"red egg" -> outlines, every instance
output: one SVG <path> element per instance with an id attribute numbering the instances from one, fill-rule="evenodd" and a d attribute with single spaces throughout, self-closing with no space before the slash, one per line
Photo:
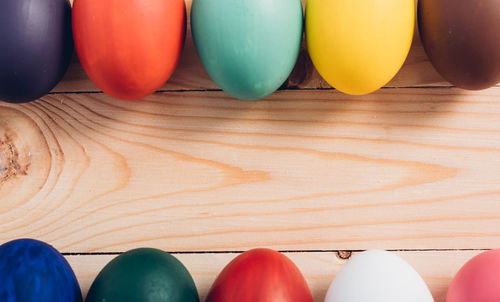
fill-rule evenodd
<path id="1" fill-rule="evenodd" d="M 500 250 L 492 250 L 478 255 L 466 263 L 460 270 L 454 278 L 451 285 L 448 290 L 446 302 L 496 302 L 500 301 L 500 288 L 499 284 L 500 276 Z"/>
<path id="2" fill-rule="evenodd" d="M 255 249 L 246 252 L 237 257 L 224 268 L 212 286 L 206 301 L 213 302 L 313 302 L 312 295 L 304 278 L 300 271 L 292 261 L 284 255 L 278 252 L 267 249 Z"/>
<path id="3" fill-rule="evenodd" d="M 83 67 L 90 79 L 107 94 L 118 99 L 127 100 L 135 100 L 145 97 L 161 87 L 171 76 L 179 60 L 184 41 L 186 16 L 184 0 L 158 0 L 136 1 L 106 0 L 74 0 L 73 13 L 73 31 L 76 51 Z"/>

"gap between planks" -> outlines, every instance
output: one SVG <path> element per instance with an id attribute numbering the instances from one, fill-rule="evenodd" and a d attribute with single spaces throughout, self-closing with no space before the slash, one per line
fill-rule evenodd
<path id="1" fill-rule="evenodd" d="M 492 250 L 485 248 L 483 249 L 467 248 L 463 249 L 390 249 L 386 251 L 393 252 L 472 252 L 476 251 L 481 252 Z M 335 253 L 340 255 L 344 253 L 350 254 L 353 253 L 361 253 L 367 250 L 279 250 L 279 252 L 284 254 L 305 253 Z M 174 255 L 186 255 L 209 254 L 240 254 L 246 252 L 242 250 L 233 250 L 223 251 L 213 250 L 211 251 L 165 251 L 168 253 Z M 62 255 L 67 256 L 96 256 L 119 255 L 125 252 L 63 252 Z"/>
<path id="2" fill-rule="evenodd" d="M 187 92 L 185 93 L 194 92 L 223 92 L 223 89 L 163 89 L 154 92 L 157 93 L 180 93 Z M 393 86 L 381 87 L 380 90 L 391 89 L 456 89 L 456 86 L 446 86 L 402 86 L 401 87 Z M 86 94 L 104 94 L 104 92 L 99 90 L 91 90 L 89 91 L 76 91 L 64 92 L 54 91 L 47 94 L 49 95 L 63 95 Z M 281 88 L 276 91 L 332 91 L 336 91 L 336 88 L 327 87 L 323 88 L 317 87 L 319 88 Z M 500 85 L 497 85 L 493 87 L 500 87 Z M 236 101 L 240 100 L 234 99 Z M 120 102 L 119 100 L 116 101 Z"/>

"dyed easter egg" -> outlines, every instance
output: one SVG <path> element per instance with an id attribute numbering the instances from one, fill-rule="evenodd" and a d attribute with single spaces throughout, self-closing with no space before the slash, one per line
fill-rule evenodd
<path id="1" fill-rule="evenodd" d="M 193 0 L 191 15 L 192 34 L 196 48 L 204 67 L 214 82 L 227 93 L 236 98 L 244 100 L 254 100 L 264 98 L 278 89 L 289 76 L 297 60 L 301 45 L 303 26 L 303 12 L 301 0 Z"/>
<path id="2" fill-rule="evenodd" d="M 115 258 L 103 268 L 91 286 L 85 302 L 136 302 L 140 301 L 157 302 L 199 302 L 199 297 L 193 279 L 185 267 L 174 257 L 167 253 L 160 250 L 147 248 L 141 248 L 126 252 Z"/>
<path id="3" fill-rule="evenodd" d="M 347 94 L 360 95 L 372 92 L 387 84 L 397 73 L 403 64 L 409 52 L 414 34 L 415 10 L 415 0 L 308 0 L 306 10 L 306 32 L 308 48 L 312 61 L 320 74 L 331 86 Z"/>
<path id="4" fill-rule="evenodd" d="M 179 61 L 184 41 L 186 16 L 184 0 L 152 0 L 142 1 L 94 0 L 75 0 L 73 7 L 73 28 L 76 51 L 84 70 L 95 85 L 114 98 L 125 100 L 138 100 L 151 94 L 160 88 L 170 77 L 174 71 Z"/>
<path id="5" fill-rule="evenodd" d="M 253 302 L 257 301 L 262 302 L 312 302 L 313 300 L 307 284 L 302 274 L 292 261 L 282 254 L 273 250 L 263 249 L 256 249 L 245 252 L 237 257 L 227 265 L 217 278 L 211 288 L 207 298 L 207 302 Z"/>
<path id="6" fill-rule="evenodd" d="M 62 78 L 68 68 L 73 51 L 73 44 L 71 28 L 71 8 L 68 0 L 7 0 L 0 3 L 0 100 L 16 103 L 26 102 L 35 100 L 50 92 Z"/>
<path id="7" fill-rule="evenodd" d="M 500 301 L 500 287 L 498 286 L 500 278 L 500 250 L 492 250 L 478 255 L 466 263 L 459 271 L 454 278 L 448 290 L 446 302 L 496 302 Z"/>
<path id="8" fill-rule="evenodd" d="M 358 302 L 362 301 L 383 302 L 434 302 L 433 298 L 426 284 L 417 272 L 406 262 L 397 255 L 385 251 L 371 250 L 359 254 L 352 258 L 342 269 L 337 275 L 327 292 L 325 302 Z"/>
<path id="9" fill-rule="evenodd" d="M 500 0 L 420 0 L 418 5 L 420 33 L 424 47 L 432 63 L 439 73 L 448 81 L 458 87 L 465 89 L 476 90 L 488 88 L 500 82 Z"/>
<path id="10" fill-rule="evenodd" d="M 19 239 L 4 244 L 0 246 L 0 301 L 7 302 L 82 302 L 81 291 L 74 273 L 67 261 L 58 251 L 48 244 L 36 240 L 28 239 Z"/>

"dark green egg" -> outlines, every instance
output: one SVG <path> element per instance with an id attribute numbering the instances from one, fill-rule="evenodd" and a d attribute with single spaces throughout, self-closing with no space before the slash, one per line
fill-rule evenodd
<path id="1" fill-rule="evenodd" d="M 107 264 L 99 274 L 93 283 L 87 295 L 86 302 L 199 302 L 199 297 L 193 279 L 187 270 L 181 262 L 171 255 L 160 250 L 147 248 L 142 248 L 129 251 L 117 257 Z"/>

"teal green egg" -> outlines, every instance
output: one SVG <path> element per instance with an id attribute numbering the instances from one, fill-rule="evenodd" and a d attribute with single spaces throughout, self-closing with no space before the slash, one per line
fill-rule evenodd
<path id="1" fill-rule="evenodd" d="M 301 0 L 193 0 L 191 15 L 191 24 L 193 39 L 199 56 L 207 72 L 215 83 L 226 92 L 236 98 L 244 100 L 255 100 L 263 98 L 271 94 L 281 86 L 291 73 L 298 57 L 301 45 L 303 28 L 303 12 Z"/>

